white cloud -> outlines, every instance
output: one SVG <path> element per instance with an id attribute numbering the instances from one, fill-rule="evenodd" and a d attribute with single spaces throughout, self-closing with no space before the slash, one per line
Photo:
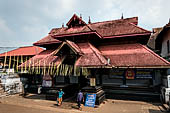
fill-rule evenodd
<path id="1" fill-rule="evenodd" d="M 170 10 L 170 7 L 165 6 L 166 4 L 170 4 L 170 1 L 164 0 L 125 0 L 117 0 L 116 3 L 117 3 L 118 11 L 120 14 L 122 10 L 123 14 L 124 12 L 124 17 L 129 16 L 127 17 L 138 16 L 139 18 L 139 25 L 147 29 L 152 29 L 154 27 L 162 26 L 166 24 L 169 17 L 168 17 L 169 15 L 164 12 L 166 12 Z M 110 2 L 110 3 L 115 0 L 109 0 Z M 114 9 L 116 9 L 115 7 Z"/>
<path id="2" fill-rule="evenodd" d="M 8 35 L 14 33 L 12 31 L 8 26 L 6 22 L 6 21 L 1 18 L 0 19 L 0 33 L 3 34 L 7 34 Z M 2 36 L 2 35 L 1 34 L 1 36 Z"/>
<path id="3" fill-rule="evenodd" d="M 50 0 L 47 2 L 46 0 L 42 0 L 44 1 L 40 3 L 41 7 L 38 8 L 40 8 L 39 11 L 50 18 L 56 18 L 54 19 L 59 18 L 59 19 L 63 18 L 63 15 L 65 15 L 69 13 L 72 13 L 74 9 L 76 4 L 76 0 L 60 0 L 62 1 L 58 0 Z"/>
<path id="4" fill-rule="evenodd" d="M 0 40 L 0 46 L 16 45 L 19 46 L 26 44 L 26 45 L 30 45 L 34 42 L 40 40 L 43 36 L 47 35 L 50 30 L 54 27 L 61 27 L 63 22 L 66 24 L 75 12 L 78 16 L 82 13 L 83 20 L 88 21 L 88 16 L 91 16 L 91 22 L 110 20 L 119 19 L 123 13 L 125 18 L 130 17 L 139 16 L 139 25 L 144 28 L 150 30 L 154 27 L 160 27 L 166 24 L 170 17 L 169 16 L 170 6 L 169 8 L 170 0 L 80 0 L 40 0 L 17 0 L 13 1 L 9 0 L 0 0 L 0 35 L 1 33 Z"/>
<path id="5" fill-rule="evenodd" d="M 22 37 L 25 39 L 23 40 L 29 43 L 29 45 L 32 45 L 32 43 L 37 41 L 46 36 L 47 34 L 48 36 L 49 30 L 47 26 L 45 26 L 41 25 L 43 26 L 36 25 L 38 26 L 34 25 L 36 26 L 23 26 L 22 30 L 20 31 L 26 34 L 22 35 Z"/>

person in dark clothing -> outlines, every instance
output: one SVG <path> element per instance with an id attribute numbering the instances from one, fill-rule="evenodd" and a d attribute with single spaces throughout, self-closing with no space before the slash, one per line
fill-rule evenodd
<path id="1" fill-rule="evenodd" d="M 80 90 L 77 96 L 77 99 L 78 109 L 82 110 L 81 109 L 81 103 L 84 102 L 84 97 L 82 92 L 80 91 L 82 90 Z"/>

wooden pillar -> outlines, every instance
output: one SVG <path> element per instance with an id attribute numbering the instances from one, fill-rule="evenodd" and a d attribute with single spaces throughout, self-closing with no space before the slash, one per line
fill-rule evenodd
<path id="1" fill-rule="evenodd" d="M 99 69 L 99 83 L 102 87 L 102 82 L 103 84 L 102 79 L 102 75 L 103 73 L 101 69 Z"/>

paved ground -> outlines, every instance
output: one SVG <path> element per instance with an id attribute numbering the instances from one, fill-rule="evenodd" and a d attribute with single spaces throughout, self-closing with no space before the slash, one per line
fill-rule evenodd
<path id="1" fill-rule="evenodd" d="M 164 111 L 161 106 L 160 103 L 156 103 L 137 101 L 121 100 L 107 99 L 106 101 L 96 108 L 92 108 L 83 106 L 82 112 L 78 110 L 75 102 L 73 101 L 66 100 L 64 101 L 62 106 L 56 106 L 56 102 L 54 101 L 45 100 L 45 96 L 43 95 L 30 95 L 26 97 L 28 98 L 23 98 L 22 96 L 16 95 L 15 96 L 11 96 L 6 98 L 1 98 L 0 101 L 0 113 L 43 113 L 86 113 L 161 113 Z"/>
<path id="2" fill-rule="evenodd" d="M 43 110 L 36 108 L 31 108 L 31 109 L 28 107 L 23 107 L 15 105 L 5 104 L 0 104 L 0 113 L 57 113 L 54 111 L 47 110 Z"/>

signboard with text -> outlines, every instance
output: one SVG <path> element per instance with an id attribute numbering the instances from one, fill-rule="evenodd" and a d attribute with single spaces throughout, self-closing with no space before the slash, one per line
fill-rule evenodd
<path id="1" fill-rule="evenodd" d="M 86 97 L 85 106 L 92 107 L 96 106 L 95 105 L 96 98 L 96 94 L 91 94 L 87 93 Z"/>
<path id="2" fill-rule="evenodd" d="M 114 78 L 123 78 L 124 74 L 124 69 L 111 69 L 110 71 L 109 78 L 113 79 Z"/>
<path id="3" fill-rule="evenodd" d="M 137 69 L 136 72 L 136 78 L 143 78 L 148 79 L 152 79 L 152 70 L 150 69 Z"/>

